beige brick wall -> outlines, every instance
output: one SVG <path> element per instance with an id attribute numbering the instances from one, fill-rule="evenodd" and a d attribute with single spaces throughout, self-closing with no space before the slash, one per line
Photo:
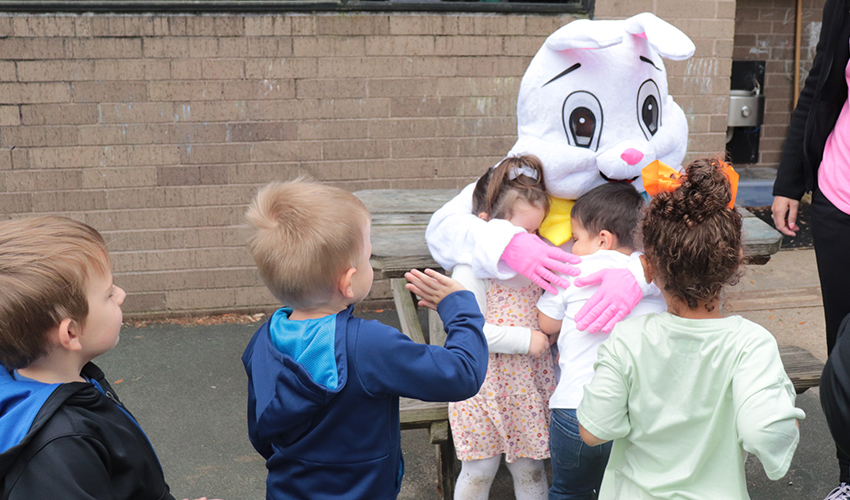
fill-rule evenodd
<path id="1" fill-rule="evenodd" d="M 347 189 L 461 187 L 503 156 L 516 141 L 515 100 L 524 69 L 547 35 L 573 18 L 565 15 L 407 14 L 329 14 L 283 15 L 0 15 L 0 207 L 7 218 L 53 212 L 85 221 L 103 232 L 112 250 L 116 282 L 129 292 L 124 311 L 129 315 L 270 309 L 275 304 L 255 273 L 240 230 L 246 205 L 261 184 L 305 173 Z M 596 0 L 597 17 L 621 18 L 646 10 L 657 12 L 695 39 L 698 55 L 689 62 L 668 62 L 671 91 L 689 116 L 691 157 L 722 149 L 735 10 L 734 1 Z M 381 307 L 389 293 L 385 283 L 376 283 L 372 305 Z"/>
<path id="2" fill-rule="evenodd" d="M 765 89 L 765 114 L 759 146 L 759 166 L 774 167 L 778 165 L 793 109 L 794 89 L 794 63 L 796 0 L 739 0 L 737 7 L 733 60 L 766 60 Z M 820 30 L 825 0 L 803 0 L 802 21 L 800 89 L 813 60 Z"/>

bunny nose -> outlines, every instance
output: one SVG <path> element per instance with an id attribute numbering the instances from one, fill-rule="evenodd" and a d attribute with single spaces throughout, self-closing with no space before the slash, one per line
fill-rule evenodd
<path id="1" fill-rule="evenodd" d="M 626 163 L 630 165 L 634 165 L 638 163 L 643 158 L 644 154 L 636 149 L 630 148 L 624 151 L 621 155 L 621 159 L 623 159 Z"/>

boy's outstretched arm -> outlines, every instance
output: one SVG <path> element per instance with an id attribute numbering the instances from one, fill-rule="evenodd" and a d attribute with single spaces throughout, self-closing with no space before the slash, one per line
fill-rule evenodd
<path id="1" fill-rule="evenodd" d="M 406 288 L 421 298 L 419 305 L 435 310 L 442 299 L 453 292 L 466 290 L 461 284 L 454 280 L 431 269 L 426 269 L 424 273 L 416 269 L 414 269 L 404 275 L 408 282 Z"/>
<path id="2" fill-rule="evenodd" d="M 457 401 L 469 398 L 478 392 L 486 374 L 488 359 L 487 341 L 483 333 L 484 319 L 472 293 L 463 289 L 457 282 L 429 269 L 427 274 L 416 271 L 408 273 L 413 280 L 410 289 L 421 296 L 424 306 L 434 305 L 442 320 L 447 333 L 445 346 L 421 344 L 414 342 L 395 328 L 369 321 L 369 331 L 358 332 L 354 355 L 358 375 L 364 387 L 373 394 L 387 394 L 429 401 Z"/>

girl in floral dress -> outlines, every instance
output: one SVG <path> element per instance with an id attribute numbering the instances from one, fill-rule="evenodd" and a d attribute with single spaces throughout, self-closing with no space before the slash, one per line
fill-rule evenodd
<path id="1" fill-rule="evenodd" d="M 471 500 L 488 498 L 490 487 L 503 457 L 512 476 L 517 500 L 546 499 L 548 485 L 542 461 L 549 457 L 548 402 L 556 384 L 549 338 L 538 329 L 536 304 L 543 290 L 522 275 L 504 281 L 475 278 L 469 266 L 455 266 L 452 276 L 474 293 L 485 316 L 485 335 L 488 340 L 490 355 L 487 376 L 478 394 L 468 400 L 449 404 L 449 418 L 458 458 L 463 462 L 455 493 L 455 499 Z M 539 159 L 531 155 L 507 158 L 480 178 L 473 193 L 473 213 L 484 220 L 503 219 L 529 232 L 536 232 L 548 211 L 548 197 L 545 192 L 542 167 Z"/>

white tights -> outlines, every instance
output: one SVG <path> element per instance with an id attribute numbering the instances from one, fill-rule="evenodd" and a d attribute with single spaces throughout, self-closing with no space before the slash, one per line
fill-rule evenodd
<path id="1" fill-rule="evenodd" d="M 498 455 L 487 459 L 463 461 L 461 470 L 456 486 L 454 500 L 487 500 L 489 496 L 489 491 L 501 461 L 502 455 Z M 515 462 L 506 464 L 514 482 L 515 496 L 517 500 L 543 500 L 547 499 L 548 484 L 542 460 L 535 460 L 528 458 L 517 458 Z"/>

